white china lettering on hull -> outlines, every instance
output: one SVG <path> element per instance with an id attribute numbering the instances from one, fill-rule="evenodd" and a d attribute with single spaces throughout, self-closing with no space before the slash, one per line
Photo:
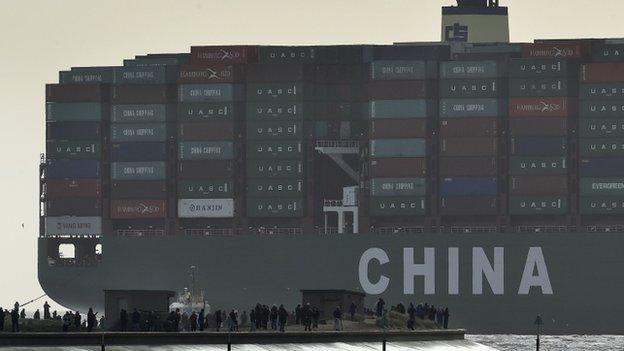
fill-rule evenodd
<path id="1" fill-rule="evenodd" d="M 483 295 L 483 277 L 484 275 L 494 295 L 501 295 L 505 293 L 504 267 L 505 263 L 504 247 L 494 247 L 494 260 L 492 264 L 482 247 L 472 247 L 472 295 Z M 403 266 L 404 294 L 414 294 L 414 276 L 422 276 L 424 280 L 423 294 L 428 295 L 435 294 L 435 248 L 423 248 L 424 256 L 424 263 L 414 264 L 414 248 L 403 248 Z M 541 295 L 553 295 L 554 293 L 541 247 L 529 247 L 517 295 L 527 295 L 532 287 L 540 288 Z M 380 248 L 369 248 L 360 257 L 358 269 L 359 282 L 365 293 L 372 295 L 380 295 L 386 291 L 390 283 L 391 278 L 381 274 L 376 282 L 372 282 L 369 276 L 369 265 L 374 259 L 381 266 L 391 262 L 387 252 Z M 460 295 L 459 280 L 459 247 L 448 247 L 448 295 Z"/>

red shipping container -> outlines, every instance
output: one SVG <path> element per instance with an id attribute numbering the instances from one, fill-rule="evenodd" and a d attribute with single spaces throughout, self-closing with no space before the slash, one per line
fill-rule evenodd
<path id="1" fill-rule="evenodd" d="M 580 76 L 581 82 L 587 83 L 600 82 L 624 82 L 624 63 L 592 63 L 582 64 L 580 69 L 581 78 Z"/>
<path id="2" fill-rule="evenodd" d="M 101 200 L 97 198 L 60 198 L 46 201 L 46 216 L 101 216 Z"/>
<path id="3" fill-rule="evenodd" d="M 459 177 L 474 176 L 478 177 L 495 176 L 498 174 L 497 161 L 497 157 L 439 157 L 439 175 L 442 177 Z"/>
<path id="4" fill-rule="evenodd" d="M 509 101 L 509 117 L 567 117 L 569 113 L 569 105 L 568 98 L 562 97 L 554 97 L 552 98 L 511 98 Z"/>
<path id="5" fill-rule="evenodd" d="M 369 135 L 371 139 L 394 138 L 421 138 L 426 137 L 427 131 L 426 119 L 379 119 L 370 121 Z"/>
<path id="6" fill-rule="evenodd" d="M 111 210 L 110 217 L 113 219 L 149 218 L 162 218 L 166 217 L 166 200 L 111 200 Z"/>
<path id="7" fill-rule="evenodd" d="M 418 157 L 398 157 L 394 158 L 372 158 L 370 161 L 370 178 L 383 177 L 421 177 L 426 176 L 427 166 L 426 158 Z"/>
<path id="8" fill-rule="evenodd" d="M 558 42 L 543 43 L 539 43 L 521 44 L 522 54 L 523 58 L 581 58 L 586 56 L 586 50 L 584 50 L 584 46 L 579 42 Z"/>
<path id="9" fill-rule="evenodd" d="M 112 86 L 111 91 L 111 103 L 116 104 L 136 104 L 165 103 L 177 101 L 177 90 L 176 85 L 138 85 L 132 84 L 130 85 L 120 85 Z"/>
<path id="10" fill-rule="evenodd" d="M 138 198 L 149 199 L 167 199 L 167 190 L 166 181 L 137 181 L 133 180 L 131 181 L 114 181 L 111 185 L 111 198 L 116 199 L 134 199 Z"/>
<path id="11" fill-rule="evenodd" d="M 109 100 L 109 89 L 108 85 L 96 84 L 48 84 L 46 87 L 46 102 L 105 102 Z"/>
<path id="12" fill-rule="evenodd" d="M 421 80 L 395 81 L 378 81 L 368 82 L 367 89 L 368 98 L 372 100 L 382 100 L 405 99 L 419 99 L 427 97 L 427 81 Z"/>
<path id="13" fill-rule="evenodd" d="M 551 118 L 529 117 L 527 118 L 513 118 L 509 120 L 509 134 L 512 136 L 562 136 L 567 134 L 567 118 Z"/>
<path id="14" fill-rule="evenodd" d="M 179 70 L 178 83 L 230 83 L 239 82 L 244 79 L 244 71 L 241 66 L 237 66 L 222 64 L 212 64 L 210 65 L 195 66 L 189 65 L 181 65 Z"/>
<path id="15" fill-rule="evenodd" d="M 222 140 L 230 140 L 234 139 L 233 126 L 233 122 L 229 121 L 210 121 L 212 122 L 189 123 L 183 123 L 179 124 L 178 129 L 179 141 L 199 141 Z"/>
<path id="16" fill-rule="evenodd" d="M 62 198 L 69 198 L 74 197 L 79 198 L 86 197 L 99 198 L 101 195 L 101 184 L 99 179 L 76 179 L 72 180 L 52 179 L 47 179 L 45 185 L 45 195 L 47 199 Z"/>
<path id="17" fill-rule="evenodd" d="M 204 180 L 211 179 L 229 179 L 233 177 L 233 162 L 230 160 L 196 160 L 188 161 L 178 161 L 178 179 L 200 179 Z"/>
<path id="18" fill-rule="evenodd" d="M 440 126 L 439 133 L 441 137 L 470 136 L 488 136 L 493 137 L 498 135 L 497 127 L 498 125 L 498 118 L 494 117 L 495 118 L 444 118 L 440 120 Z"/>
<path id="19" fill-rule="evenodd" d="M 257 46 L 191 46 L 191 57 L 190 62 L 194 65 L 199 65 L 222 62 L 220 63 L 237 64 L 253 63 L 257 61 Z"/>

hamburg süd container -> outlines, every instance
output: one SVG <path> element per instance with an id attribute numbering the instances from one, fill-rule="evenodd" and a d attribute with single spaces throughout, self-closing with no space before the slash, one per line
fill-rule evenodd
<path id="1" fill-rule="evenodd" d="M 110 158 L 112 162 L 119 161 L 166 161 L 168 157 L 167 152 L 167 144 L 163 142 L 129 142 L 127 143 L 116 143 L 110 144 Z"/>
<path id="2" fill-rule="evenodd" d="M 569 43 L 558 42 L 554 43 L 533 43 L 521 44 L 522 52 L 522 57 L 527 58 L 547 58 L 570 59 L 578 59 L 588 55 L 589 54 L 584 46 L 580 43 Z"/>
<path id="3" fill-rule="evenodd" d="M 451 61 L 447 62 L 440 62 L 440 79 L 469 79 L 492 78 L 496 78 L 502 76 L 505 68 L 502 63 L 495 61 Z"/>
<path id="4" fill-rule="evenodd" d="M 178 199 L 178 218 L 232 218 L 234 215 L 234 200 L 231 198 L 223 198 L 209 199 L 203 198 L 205 199 Z"/>
<path id="5" fill-rule="evenodd" d="M 216 180 L 229 179 L 234 177 L 233 160 L 195 160 L 191 161 L 178 161 L 178 179 L 193 180 Z"/>
<path id="6" fill-rule="evenodd" d="M 302 121 L 312 114 L 314 107 L 312 104 L 307 104 L 295 102 L 250 102 L 246 103 L 246 120 L 253 120 L 264 121 L 279 120 Z"/>
<path id="7" fill-rule="evenodd" d="M 244 86 L 240 84 L 180 84 L 178 87 L 178 102 L 219 102 L 240 101 L 244 99 Z"/>
<path id="8" fill-rule="evenodd" d="M 485 98 L 463 99 L 454 98 L 452 99 L 440 99 L 440 111 L 439 109 L 440 118 L 453 118 L 457 117 L 461 118 L 468 117 L 499 117 L 504 110 L 501 101 L 494 98 Z"/>
<path id="9" fill-rule="evenodd" d="M 568 180 L 567 175 L 532 175 L 530 176 L 514 176 L 510 177 L 509 193 L 512 195 L 566 195 L 568 192 Z"/>
<path id="10" fill-rule="evenodd" d="M 247 142 L 247 159 L 270 159 L 274 158 L 281 159 L 300 159 L 305 156 L 304 149 L 304 143 L 301 141 L 286 140 L 282 141 L 253 141 Z"/>
<path id="11" fill-rule="evenodd" d="M 415 137 L 420 138 L 425 138 L 427 134 L 427 124 L 425 119 L 376 119 L 370 121 L 369 133 L 370 139 L 393 138 L 411 138 Z"/>
<path id="12" fill-rule="evenodd" d="M 511 137 L 510 148 L 510 154 L 517 156 L 566 156 L 567 141 L 565 137 L 537 136 L 516 136 Z"/>
<path id="13" fill-rule="evenodd" d="M 569 105 L 568 98 L 564 97 L 556 97 L 554 98 L 511 98 L 509 101 L 509 117 L 567 117 L 569 114 Z"/>
<path id="14" fill-rule="evenodd" d="M 416 216 L 422 216 L 426 214 L 427 210 L 426 201 L 426 197 L 416 196 L 402 196 L 398 197 L 371 197 L 369 205 L 369 216 L 376 217 Z"/>
<path id="15" fill-rule="evenodd" d="M 178 141 L 208 141 L 227 140 L 234 139 L 234 125 L 232 121 L 222 120 L 215 120 L 199 123 L 182 123 L 178 124 Z"/>
<path id="16" fill-rule="evenodd" d="M 454 196 L 481 196 L 496 195 L 498 192 L 498 185 L 497 178 L 493 177 L 454 177 L 452 178 L 444 178 L 440 179 L 439 190 L 441 196 L 449 197 Z"/>
<path id="17" fill-rule="evenodd" d="M 111 162 L 111 178 L 114 180 L 164 180 L 166 177 L 166 163 L 157 161 L 150 161 L 146 162 Z"/>
<path id="18" fill-rule="evenodd" d="M 370 177 L 424 177 L 427 173 L 427 161 L 425 157 L 399 157 L 395 158 L 370 158 Z"/>
<path id="19" fill-rule="evenodd" d="M 250 122 L 249 120 L 246 124 L 247 132 L 246 136 L 247 140 L 277 140 L 300 139 L 304 136 L 303 131 L 303 124 L 300 122 L 283 121 L 281 122 L 277 121 L 273 122 Z"/>
<path id="20" fill-rule="evenodd" d="M 175 85 L 144 85 L 131 84 L 127 85 L 115 85 L 111 86 L 111 98 L 110 100 L 112 104 L 161 104 L 174 103 L 177 99 L 177 90 Z"/>
<path id="21" fill-rule="evenodd" d="M 230 102 L 200 102 L 198 103 L 179 103 L 177 107 L 177 118 L 178 122 L 201 122 L 223 120 L 233 120 L 242 111 L 242 107 Z"/>
<path id="22" fill-rule="evenodd" d="M 439 209 L 441 215 L 459 216 L 472 215 L 498 215 L 498 196 L 453 196 L 451 197 L 441 197 Z"/>
<path id="23" fill-rule="evenodd" d="M 585 196 L 624 196 L 624 177 L 589 178 L 583 177 L 580 180 L 579 185 L 580 195 Z"/>
<path id="24" fill-rule="evenodd" d="M 177 81 L 178 84 L 198 83 L 231 83 L 240 82 L 244 77 L 243 67 L 226 64 L 214 63 L 216 64 L 204 65 L 184 65 L 180 66 Z"/>
<path id="25" fill-rule="evenodd" d="M 567 96 L 572 94 L 573 90 L 568 87 L 570 83 L 567 78 L 518 78 L 509 80 L 509 96 L 514 97 L 554 97 Z"/>
<path id="26" fill-rule="evenodd" d="M 448 79 L 448 80 L 439 80 L 439 94 L 440 98 L 495 98 L 501 95 L 501 89 L 499 81 L 496 79 Z"/>
<path id="27" fill-rule="evenodd" d="M 442 137 L 460 137 L 464 136 L 483 137 L 494 137 L 498 135 L 498 117 L 485 117 L 483 118 L 444 118 L 440 119 L 439 134 Z"/>
<path id="28" fill-rule="evenodd" d="M 57 236 L 102 235 L 102 217 L 98 216 L 67 216 L 53 217 L 47 216 L 45 219 L 45 234 L 48 236 Z"/>
<path id="29" fill-rule="evenodd" d="M 73 179 L 96 178 L 100 178 L 101 166 L 99 160 L 47 160 L 47 165 L 45 173 L 47 179 Z"/>
<path id="30" fill-rule="evenodd" d="M 426 140 L 423 138 L 402 138 L 400 139 L 373 139 L 369 141 L 370 153 L 371 157 L 421 157 L 426 155 Z"/>
<path id="31" fill-rule="evenodd" d="M 509 215 L 564 215 L 568 213 L 568 201 L 566 196 L 536 196 L 509 196 Z"/>
<path id="32" fill-rule="evenodd" d="M 496 157 L 439 157 L 439 175 L 445 177 L 462 177 L 460 176 L 481 177 L 496 176 L 498 170 Z"/>
<path id="33" fill-rule="evenodd" d="M 396 60 L 387 60 L 385 61 L 374 61 L 370 63 L 370 69 L 369 76 L 370 80 L 418 80 L 435 79 L 438 75 L 436 61 L 418 61 Z"/>
<path id="34" fill-rule="evenodd" d="M 368 117 L 371 119 L 394 118 L 398 119 L 415 118 L 426 118 L 432 115 L 434 105 L 433 100 L 417 99 L 411 100 L 373 100 L 368 103 Z"/>
<path id="35" fill-rule="evenodd" d="M 497 138 L 489 137 L 453 137 L 449 138 L 440 138 L 440 156 L 496 156 L 497 152 L 498 142 Z"/>
<path id="36" fill-rule="evenodd" d="M 177 193 L 178 198 L 192 199 L 219 198 L 233 198 L 233 180 L 182 180 L 177 183 L 178 195 Z"/>
<path id="37" fill-rule="evenodd" d="M 257 46 L 191 46 L 191 64 L 196 65 L 208 65 L 216 63 L 233 64 L 243 64 L 257 62 Z"/>
<path id="38" fill-rule="evenodd" d="M 582 100 L 580 103 L 580 109 L 579 114 L 580 118 L 590 119 L 595 118 L 621 118 L 624 113 L 624 100 L 619 101 L 609 100 Z"/>
<path id="39" fill-rule="evenodd" d="M 554 59 L 509 59 L 509 77 L 516 78 L 545 78 L 560 77 L 564 78 L 568 76 L 569 71 L 567 59 L 559 58 Z"/>
<path id="40" fill-rule="evenodd" d="M 246 200 L 247 204 L 247 216 L 250 217 L 260 218 L 267 217 L 302 217 L 304 214 L 303 206 L 304 202 L 302 198 L 252 198 L 248 197 Z"/>
<path id="41" fill-rule="evenodd" d="M 579 199 L 579 210 L 581 214 L 589 215 L 604 214 L 624 214 L 624 198 L 620 196 L 581 196 Z"/>
<path id="42" fill-rule="evenodd" d="M 266 179 L 260 178 L 248 178 L 247 181 L 246 197 L 263 198 L 276 198 L 289 197 L 287 198 L 302 197 L 305 195 L 305 188 L 303 179 L 289 178 L 270 178 Z"/>
<path id="43" fill-rule="evenodd" d="M 46 141 L 46 156 L 50 159 L 101 159 L 100 141 Z"/>
<path id="44" fill-rule="evenodd" d="M 44 185 L 44 193 L 45 199 L 64 198 L 73 198 L 84 197 L 99 198 L 101 195 L 101 183 L 99 179 L 47 179 Z"/>
<path id="45" fill-rule="evenodd" d="M 252 159 L 248 159 L 246 162 L 247 173 L 246 174 L 248 178 L 292 178 L 303 177 L 303 168 L 304 164 L 301 160 L 285 159 L 268 159 L 260 159 L 256 160 Z"/>
<path id="46" fill-rule="evenodd" d="M 532 117 L 524 117 L 520 118 L 511 118 L 508 123 L 509 127 L 508 134 L 514 136 L 562 136 L 568 134 L 567 122 L 567 118 L 554 118 Z"/>
<path id="47" fill-rule="evenodd" d="M 109 99 L 109 90 L 107 86 L 99 84 L 80 85 L 72 84 L 46 84 L 46 102 L 107 102 Z"/>
<path id="48" fill-rule="evenodd" d="M 46 217 L 65 216 L 102 216 L 101 200 L 98 198 L 58 198 L 46 201 L 45 206 L 45 213 Z"/>
<path id="49" fill-rule="evenodd" d="M 553 175 L 557 174 L 562 175 L 567 174 L 567 163 L 566 157 L 550 157 L 528 156 L 530 157 L 522 156 L 512 156 L 509 160 L 509 173 L 512 175 Z"/>
<path id="50" fill-rule="evenodd" d="M 165 218 L 167 214 L 166 209 L 166 200 L 135 200 L 131 199 L 129 200 L 111 200 L 111 206 L 110 215 L 112 219 L 124 219 L 157 218 Z"/>
<path id="51" fill-rule="evenodd" d="M 110 194 L 112 199 L 135 199 L 139 198 L 144 199 L 167 199 L 167 185 L 166 181 L 154 180 L 143 181 L 131 180 L 129 181 L 112 181 L 110 189 Z"/>
<path id="52" fill-rule="evenodd" d="M 579 161 L 579 175 L 582 177 L 605 177 L 620 176 L 624 174 L 624 157 L 594 157 L 592 158 L 581 158 Z"/>
<path id="53" fill-rule="evenodd" d="M 176 113 L 174 104 L 124 104 L 122 105 L 111 105 L 111 122 L 116 123 L 164 123 L 170 121 L 174 121 Z"/>
<path id="54" fill-rule="evenodd" d="M 392 178 L 372 178 L 370 181 L 370 195 L 373 196 L 424 196 L 427 192 L 427 183 L 426 178 L 399 178 L 396 177 Z"/>
<path id="55" fill-rule="evenodd" d="M 70 140 L 74 141 L 85 140 L 100 140 L 101 136 L 101 124 L 96 122 L 46 122 L 46 140 Z"/>
<path id="56" fill-rule="evenodd" d="M 193 160 L 216 159 L 233 159 L 234 155 L 233 146 L 233 142 L 229 141 L 209 141 L 205 142 L 181 142 L 178 144 L 179 154 L 179 160 Z"/>
<path id="57" fill-rule="evenodd" d="M 50 102 L 46 104 L 46 121 L 67 122 L 99 122 L 103 120 L 104 116 L 104 105 L 96 102 L 80 102 L 62 103 Z"/>
<path id="58" fill-rule="evenodd" d="M 614 83 L 588 83 L 580 85 L 580 91 L 579 95 L 581 99 L 592 99 L 601 100 L 620 99 L 624 99 L 624 82 L 616 82 Z"/>
<path id="59" fill-rule="evenodd" d="M 167 124 L 163 123 L 143 123 L 141 124 L 111 124 L 110 138 L 112 142 L 162 142 L 166 141 L 168 137 Z"/>
<path id="60" fill-rule="evenodd" d="M 579 154 L 583 157 L 599 157 L 620 156 L 624 156 L 624 138 L 581 138 L 579 144 Z"/>

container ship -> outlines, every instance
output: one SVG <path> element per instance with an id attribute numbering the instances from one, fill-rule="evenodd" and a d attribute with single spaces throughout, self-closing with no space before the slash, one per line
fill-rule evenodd
<path id="1" fill-rule="evenodd" d="M 370 308 L 380 296 L 390 303 L 426 302 L 451 308 L 451 326 L 465 327 L 476 333 L 531 333 L 536 314 L 542 315 L 547 333 L 622 333 L 624 281 L 624 39 L 535 40 L 531 43 L 509 43 L 508 10 L 494 1 L 459 1 L 458 6 L 443 7 L 441 42 L 324 46 L 193 46 L 188 53 L 140 55 L 114 67 L 75 67 L 59 73 L 59 83 L 46 85 L 46 152 L 40 160 L 40 196 L 39 281 L 48 296 L 64 306 L 84 310 L 91 306 L 102 309 L 104 289 L 162 289 L 178 291 L 189 285 L 189 269 L 213 308 L 248 308 L 259 302 L 294 306 L 301 301 L 301 289 L 344 289 L 365 292 Z"/>

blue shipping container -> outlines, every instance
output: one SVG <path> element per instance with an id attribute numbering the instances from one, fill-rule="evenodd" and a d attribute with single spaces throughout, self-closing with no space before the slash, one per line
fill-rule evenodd
<path id="1" fill-rule="evenodd" d="M 565 137 L 511 137 L 511 154 L 521 156 L 566 156 L 566 147 L 567 143 Z"/>
<path id="2" fill-rule="evenodd" d="M 118 67 L 114 68 L 113 84 L 163 84 L 176 82 L 178 75 L 179 68 L 176 66 L 127 66 L 125 67 Z"/>
<path id="3" fill-rule="evenodd" d="M 122 161 L 126 162 L 131 161 L 167 161 L 167 152 L 166 143 L 162 142 L 128 142 L 126 143 L 117 143 L 111 144 L 110 153 L 110 157 L 112 162 Z"/>
<path id="4" fill-rule="evenodd" d="M 604 157 L 602 158 L 595 158 L 581 159 L 579 163 L 579 172 L 582 177 L 601 177 L 624 176 L 624 157 Z"/>
<path id="5" fill-rule="evenodd" d="M 46 178 L 51 179 L 78 178 L 100 178 L 100 160 L 47 160 Z"/>
<path id="6" fill-rule="evenodd" d="M 473 177 L 456 177 L 452 178 L 442 178 L 440 184 L 440 196 L 458 196 L 487 195 L 495 195 L 498 193 L 497 178 Z"/>
<path id="7" fill-rule="evenodd" d="M 46 126 L 47 140 L 70 140 L 74 141 L 85 140 L 99 140 L 101 136 L 101 124 L 97 122 L 48 122 Z"/>

